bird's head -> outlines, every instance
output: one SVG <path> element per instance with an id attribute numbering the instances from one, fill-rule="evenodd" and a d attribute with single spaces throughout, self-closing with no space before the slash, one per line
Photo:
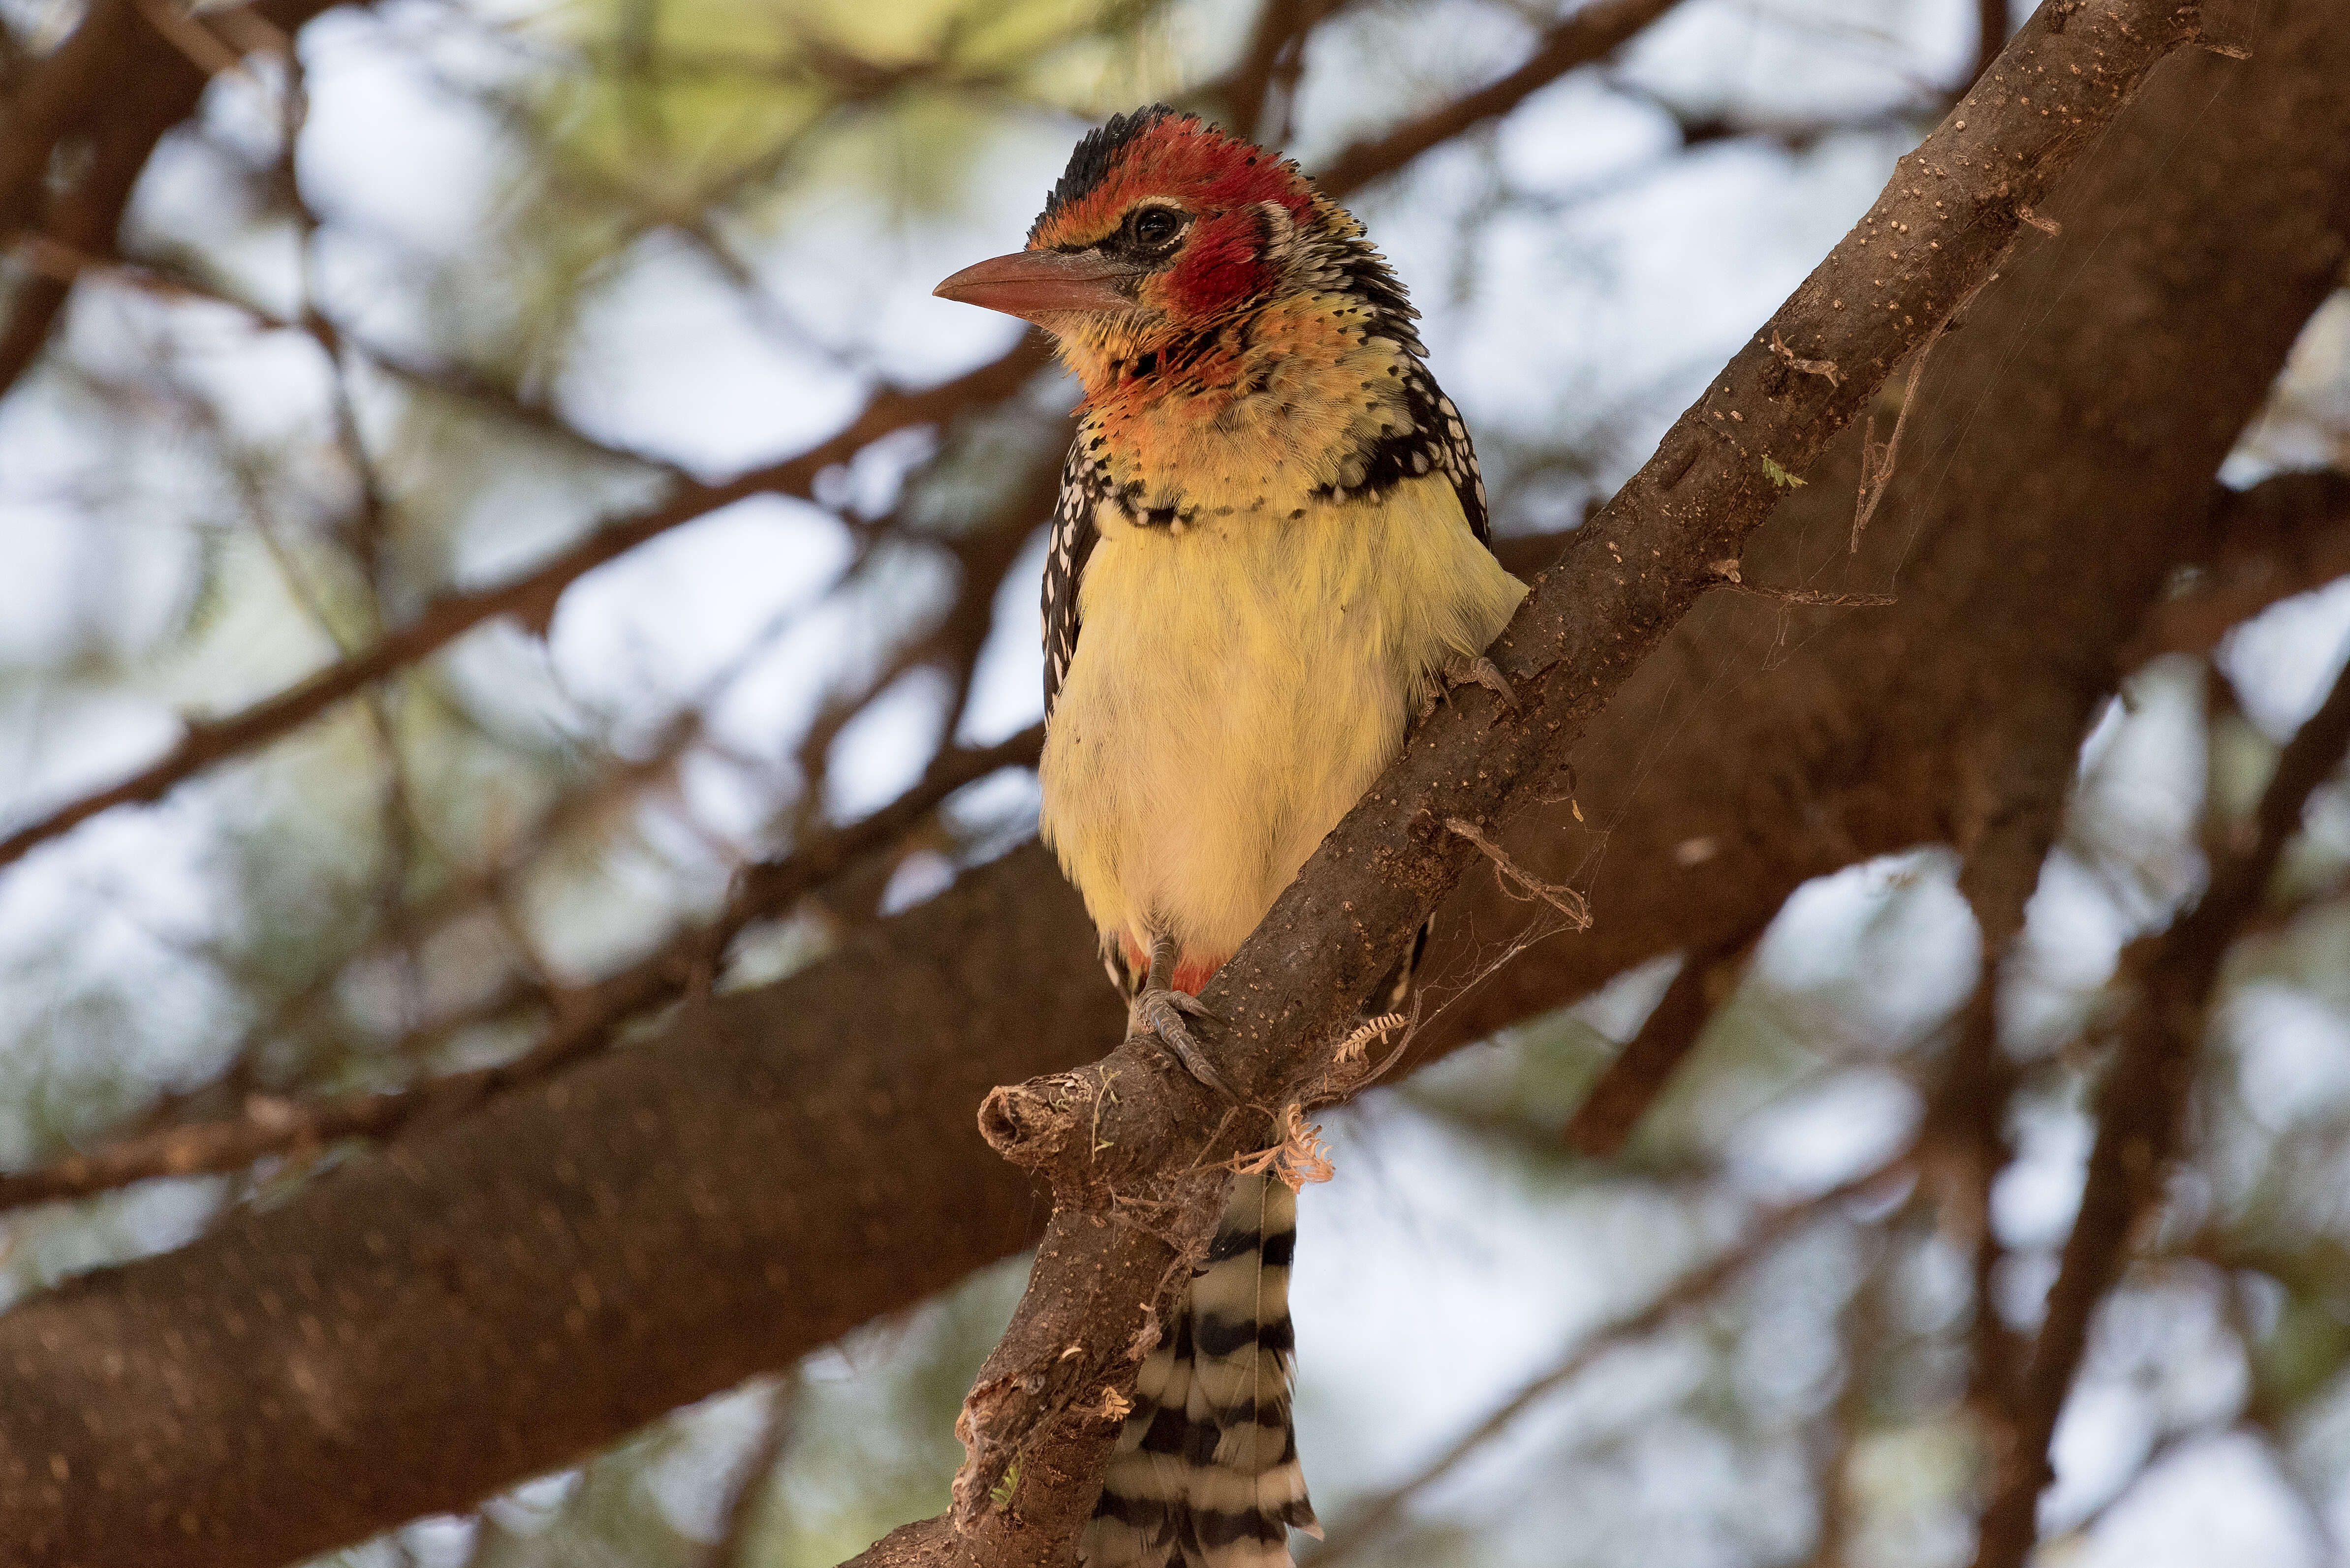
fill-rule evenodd
<path id="1" fill-rule="evenodd" d="M 1125 369 L 1156 363 L 1166 350 L 1294 293 L 1370 291 L 1407 339 L 1410 308 L 1354 220 L 1315 189 L 1294 164 L 1187 114 L 1154 105 L 1112 119 L 1083 139 L 1028 235 L 1026 249 L 966 267 L 936 286 L 936 295 L 1024 317 L 1045 327 L 1090 390 Z"/>

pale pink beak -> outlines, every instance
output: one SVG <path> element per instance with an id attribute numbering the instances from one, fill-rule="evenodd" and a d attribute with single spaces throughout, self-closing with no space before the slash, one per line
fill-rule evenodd
<path id="1" fill-rule="evenodd" d="M 1136 302 L 1115 286 L 1120 280 L 1134 275 L 1133 268 L 1097 256 L 1035 249 L 988 259 L 955 273 L 933 288 L 936 296 L 1040 322 L 1046 317 L 1074 313 L 1129 312 L 1138 308 Z"/>

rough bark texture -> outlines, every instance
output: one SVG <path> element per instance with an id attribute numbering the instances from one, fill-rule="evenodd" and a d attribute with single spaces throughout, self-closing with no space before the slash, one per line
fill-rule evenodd
<path id="1" fill-rule="evenodd" d="M 0 1318 L 0 1535 L 31 1563 L 272 1563 L 421 1512 L 460 1506 L 922 1295 L 1035 1237 L 1046 1205 L 982 1144 L 969 1119 L 985 1086 L 1091 1058 L 1123 1022 L 1091 954 L 1091 932 L 1044 855 L 1022 850 L 799 977 L 677 1017 L 663 1037 L 362 1160 L 178 1253 L 98 1275 Z M 1726 947 L 1762 922 L 1797 881 L 1864 855 L 1935 838 L 1975 842 L 1985 788 L 2028 730 L 2077 721 L 2112 684 L 2114 654 L 2175 562 L 2203 553 L 2197 497 L 2341 262 L 2350 168 L 2350 42 L 2324 0 L 2294 0 L 2246 61 L 2175 57 L 2052 207 L 2064 236 L 2036 238 L 1937 349 L 1855 585 L 1898 594 L 1890 610 L 1814 611 L 1712 595 L 1631 681 L 1576 753 L 1584 830 L 1559 805 L 1506 840 L 1525 866 L 1564 880 L 1613 828 L 1592 877 L 1596 929 L 1544 945 L 1451 1006 L 1426 1036 L 1434 1051 L 1577 995 L 1625 965 L 1681 946 Z M 1850 515 L 1850 440 L 1744 555 L 1747 581 L 1813 584 L 1820 562 L 1837 574 Z M 1453 964 L 1526 916 L 1477 874 L 1448 917 Z"/>

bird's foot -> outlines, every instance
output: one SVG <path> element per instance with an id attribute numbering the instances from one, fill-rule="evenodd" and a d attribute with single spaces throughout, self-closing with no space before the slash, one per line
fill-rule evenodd
<path id="1" fill-rule="evenodd" d="M 1470 684 L 1481 685 L 1494 692 L 1513 714 L 1521 708 L 1511 683 L 1494 663 L 1484 655 L 1470 656 L 1456 655 L 1438 671 L 1441 683 L 1431 685 L 1422 702 L 1419 718 L 1424 722 L 1452 689 Z"/>
<path id="2" fill-rule="evenodd" d="M 1238 1098 L 1208 1060 L 1184 1023 L 1186 1015 L 1213 1020 L 1213 1015 L 1197 998 L 1186 992 L 1161 986 L 1152 986 L 1138 993 L 1129 1003 L 1128 1039 L 1152 1039 L 1169 1051 L 1197 1081 L 1227 1099 Z"/>

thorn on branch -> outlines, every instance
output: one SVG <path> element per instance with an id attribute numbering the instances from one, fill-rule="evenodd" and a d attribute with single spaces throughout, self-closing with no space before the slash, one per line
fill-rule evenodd
<path id="1" fill-rule="evenodd" d="M 1585 898 L 1571 888 L 1544 881 L 1518 867 L 1506 853 L 1478 827 L 1458 816 L 1447 818 L 1446 828 L 1476 846 L 1495 865 L 1497 878 L 1507 893 L 1512 883 L 1525 890 L 1523 895 L 1512 894 L 1523 901 L 1538 899 L 1553 907 L 1576 929 L 1588 929 L 1593 921 Z"/>
<path id="2" fill-rule="evenodd" d="M 1829 380 L 1832 387 L 1840 385 L 1841 377 L 1837 365 L 1832 360 L 1799 358 L 1784 344 L 1779 332 L 1774 328 L 1770 342 L 1771 351 L 1794 370 L 1824 377 Z"/>
<path id="3" fill-rule="evenodd" d="M 1334 1074 L 1310 1096 L 1317 1105 L 1326 1100 L 1349 1098 L 1385 1078 L 1404 1056 L 1416 1035 L 1419 1012 L 1416 998 L 1412 1014 L 1392 1012 L 1367 1020 L 1353 1030 L 1333 1053 Z M 1374 1040 L 1381 1042 L 1400 1029 L 1402 1037 L 1375 1063 L 1370 1059 L 1367 1047 Z"/>

